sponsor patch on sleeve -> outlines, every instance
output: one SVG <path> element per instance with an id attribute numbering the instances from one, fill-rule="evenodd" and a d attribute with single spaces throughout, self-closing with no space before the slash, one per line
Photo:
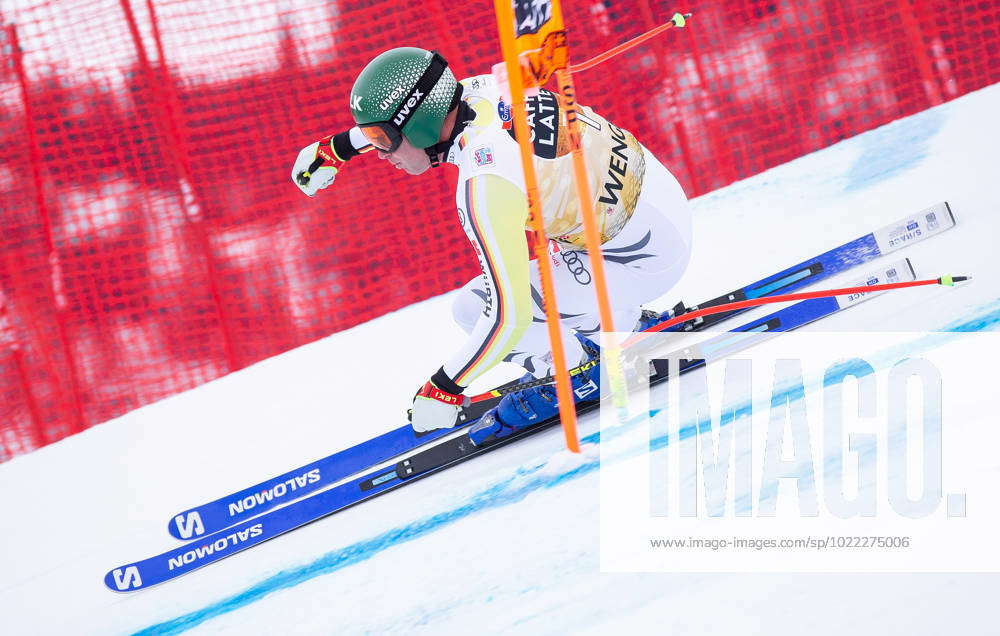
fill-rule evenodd
<path id="1" fill-rule="evenodd" d="M 508 105 L 501 99 L 498 104 L 497 111 L 498 109 L 498 114 L 502 122 L 503 129 L 510 129 L 512 126 L 512 118 L 511 107 Z"/>

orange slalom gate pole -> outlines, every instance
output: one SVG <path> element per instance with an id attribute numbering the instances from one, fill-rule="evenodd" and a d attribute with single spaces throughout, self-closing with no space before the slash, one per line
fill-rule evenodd
<path id="1" fill-rule="evenodd" d="M 558 405 L 567 448 L 574 453 L 580 453 L 576 422 L 576 414 L 563 344 L 550 262 L 548 258 L 548 245 L 539 197 L 537 178 L 534 168 L 530 129 L 528 125 L 522 73 L 514 40 L 513 7 L 509 0 L 494 0 L 502 52 L 508 74 L 515 132 L 520 149 L 529 209 L 529 217 L 534 237 L 534 252 L 537 259 L 548 332 L 552 347 Z"/>
<path id="2" fill-rule="evenodd" d="M 615 332 L 602 253 L 603 236 L 597 222 L 582 143 L 581 123 L 577 115 L 579 107 L 576 98 L 577 94 L 572 75 L 573 71 L 589 68 L 645 41 L 674 26 L 684 27 L 687 16 L 676 12 L 670 22 L 605 52 L 577 67 L 567 64 L 567 68 L 557 69 L 557 79 L 566 116 L 574 169 L 574 178 L 583 223 L 586 249 L 590 257 L 594 286 L 602 332 Z M 624 408 L 624 377 L 621 366 L 619 346 L 617 342 L 609 342 L 602 353 L 602 359 L 605 363 L 615 404 Z"/>
<path id="3" fill-rule="evenodd" d="M 574 170 L 574 177 L 584 228 L 585 244 L 590 260 L 602 332 L 615 332 L 612 310 L 610 304 L 601 245 L 603 241 L 602 232 L 598 227 L 582 144 L 581 123 L 577 115 L 578 108 L 572 74 L 569 70 L 559 69 L 557 73 L 557 79 L 563 99 L 570 141 Z M 624 405 L 623 378 L 619 354 L 619 348 L 616 342 L 610 344 L 602 354 L 602 358 L 607 364 L 608 375 L 616 404 Z"/>

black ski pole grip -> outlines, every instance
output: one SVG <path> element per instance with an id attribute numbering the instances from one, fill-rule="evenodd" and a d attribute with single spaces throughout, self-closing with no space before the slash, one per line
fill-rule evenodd
<path id="1" fill-rule="evenodd" d="M 303 186 L 307 186 L 313 173 L 321 166 L 324 160 L 318 155 L 310 165 L 307 170 L 300 172 L 296 177 L 297 182 Z"/>

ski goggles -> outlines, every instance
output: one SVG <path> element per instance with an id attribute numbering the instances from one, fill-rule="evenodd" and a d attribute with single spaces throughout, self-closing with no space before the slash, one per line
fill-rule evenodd
<path id="1" fill-rule="evenodd" d="M 411 90 L 408 96 L 403 99 L 387 121 L 374 122 L 365 124 L 359 124 L 359 128 L 367 140 L 377 149 L 389 153 L 393 152 L 398 149 L 402 142 L 403 138 L 402 130 L 414 115 L 444 73 L 447 67 L 447 62 L 437 51 L 431 51 L 432 55 L 431 61 L 427 68 Z"/>
<path id="2" fill-rule="evenodd" d="M 396 128 L 387 122 L 377 122 L 370 124 L 360 125 L 359 128 L 369 143 L 377 149 L 387 153 L 391 153 L 398 149 L 402 142 L 402 135 L 399 129 Z"/>

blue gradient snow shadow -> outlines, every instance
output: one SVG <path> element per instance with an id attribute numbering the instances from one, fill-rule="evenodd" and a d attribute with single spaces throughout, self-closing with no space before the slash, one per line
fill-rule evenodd
<path id="1" fill-rule="evenodd" d="M 923 161 L 930 148 L 930 140 L 939 132 L 948 117 L 939 109 L 932 109 L 911 117 L 907 118 L 879 128 L 857 138 L 863 152 L 851 166 L 846 176 L 848 181 L 844 188 L 848 192 L 868 187 L 872 184 L 893 177 L 906 171 Z"/>
<path id="2" fill-rule="evenodd" d="M 326 554 L 308 564 L 282 571 L 255 584 L 238 594 L 208 605 L 201 609 L 146 628 L 134 633 L 144 635 L 164 635 L 181 633 L 211 619 L 251 604 L 276 591 L 293 587 L 316 577 L 328 574 L 366 560 L 393 546 L 419 538 L 483 510 L 500 507 L 519 502 L 537 490 L 550 488 L 593 472 L 599 468 L 599 461 L 591 460 L 559 474 L 539 474 L 545 463 L 517 468 L 514 473 L 472 496 L 461 505 L 392 529 L 368 539 Z M 902 349 L 909 354 L 937 347 L 957 337 L 956 333 L 986 331 L 1000 329 L 1000 299 L 981 307 L 977 314 L 948 324 L 939 332 L 925 336 L 906 345 L 880 352 L 877 357 L 887 360 L 898 359 Z M 853 371 L 848 364 L 834 374 L 829 374 L 824 381 L 825 385 L 834 384 Z M 671 441 L 681 441 L 698 433 L 695 426 L 687 425 Z M 668 437 L 662 436 L 650 440 L 650 449 L 663 448 L 668 444 Z M 600 444 L 600 433 L 596 432 L 581 439 L 583 443 Z M 741 404 L 737 410 L 749 408 L 749 404 Z"/>

